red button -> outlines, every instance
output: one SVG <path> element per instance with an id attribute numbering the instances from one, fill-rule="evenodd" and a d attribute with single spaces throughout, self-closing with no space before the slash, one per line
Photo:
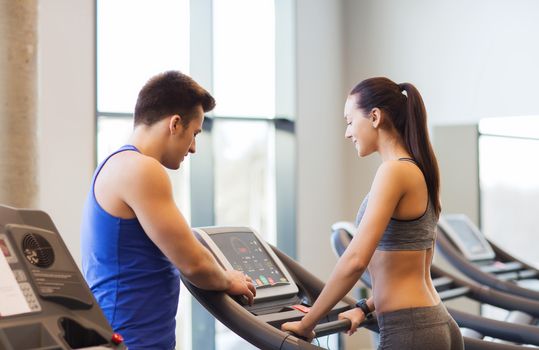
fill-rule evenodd
<path id="1" fill-rule="evenodd" d="M 295 305 L 292 305 L 291 307 L 303 313 L 308 313 L 310 310 L 310 308 L 306 306 L 299 304 Z"/>
<path id="2" fill-rule="evenodd" d="M 114 333 L 112 336 L 111 340 L 112 342 L 113 343 L 117 345 L 122 343 L 124 341 L 123 337 L 119 334 L 118 333 Z"/>

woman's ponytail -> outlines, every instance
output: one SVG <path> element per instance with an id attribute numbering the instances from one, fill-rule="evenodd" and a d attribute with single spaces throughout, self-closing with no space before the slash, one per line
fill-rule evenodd
<path id="1" fill-rule="evenodd" d="M 405 113 L 399 117 L 406 119 L 403 124 L 404 128 L 402 137 L 409 151 L 418 164 L 425 177 L 430 199 L 434 206 L 436 214 L 439 215 L 441 208 L 439 197 L 440 178 L 438 165 L 430 140 L 428 130 L 426 110 L 421 96 L 418 90 L 411 83 L 403 83 L 398 85 L 402 92 L 406 92 Z"/>

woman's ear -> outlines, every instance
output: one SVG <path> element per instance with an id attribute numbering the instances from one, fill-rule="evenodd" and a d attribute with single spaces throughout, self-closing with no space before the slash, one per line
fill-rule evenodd
<path id="1" fill-rule="evenodd" d="M 382 125 L 383 114 L 379 108 L 374 108 L 371 110 L 370 117 L 372 123 L 372 127 L 376 129 L 377 128 Z"/>

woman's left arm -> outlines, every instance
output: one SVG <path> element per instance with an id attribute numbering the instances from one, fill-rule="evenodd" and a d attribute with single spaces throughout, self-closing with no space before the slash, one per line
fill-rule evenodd
<path id="1" fill-rule="evenodd" d="M 301 321 L 282 324 L 282 329 L 291 331 L 308 338 L 312 337 L 312 331 L 316 325 L 332 308 L 339 301 L 350 291 L 365 270 L 394 211 L 403 194 L 402 175 L 398 166 L 395 162 L 383 162 L 378 170 L 372 185 L 366 210 L 356 233 L 349 246 L 337 263 L 326 285 L 310 310 Z"/>

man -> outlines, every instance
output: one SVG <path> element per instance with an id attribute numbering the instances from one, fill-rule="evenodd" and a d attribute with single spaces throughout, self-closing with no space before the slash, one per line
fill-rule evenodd
<path id="1" fill-rule="evenodd" d="M 82 225 L 82 262 L 84 276 L 114 330 L 122 335 L 129 349 L 175 349 L 175 318 L 179 294 L 179 271 L 192 283 L 202 289 L 224 291 L 233 295 L 245 295 L 251 304 L 256 291 L 250 278 L 237 271 L 224 271 L 217 263 L 209 251 L 198 242 L 174 201 L 171 183 L 165 168 L 178 169 L 185 156 L 196 151 L 196 137 L 201 130 L 205 112 L 212 110 L 215 105 L 214 98 L 191 78 L 177 71 L 168 71 L 149 80 L 139 93 L 134 114 L 134 130 L 129 143 L 110 155 L 96 169 L 85 207 Z"/>

